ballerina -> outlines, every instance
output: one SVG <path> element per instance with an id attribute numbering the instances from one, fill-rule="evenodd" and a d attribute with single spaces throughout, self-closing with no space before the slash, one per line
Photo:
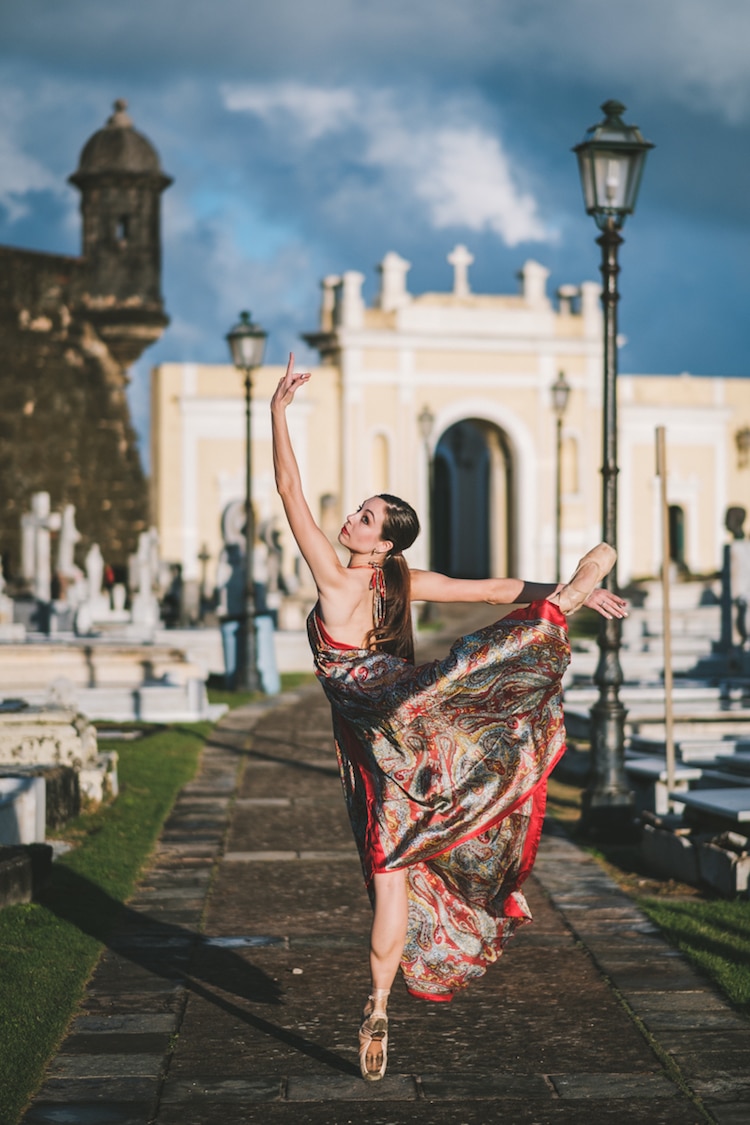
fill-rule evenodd
<path id="1" fill-rule="evenodd" d="M 359 1030 L 359 1070 L 366 1081 L 383 1079 L 388 1057 L 388 997 L 399 966 L 411 995 L 445 1002 L 498 958 L 516 927 L 532 918 L 520 887 L 532 868 L 541 832 L 548 775 L 564 751 L 561 679 L 570 658 L 565 617 L 585 604 L 609 619 L 626 617 L 627 603 L 614 592 L 598 588 L 617 556 L 604 542 L 586 554 L 567 585 L 497 578 L 470 581 L 409 567 L 403 555 L 417 537 L 420 523 L 411 505 L 389 493 L 368 498 L 344 522 L 337 541 L 350 555 L 346 566 L 312 516 L 304 494 L 286 420 L 286 410 L 311 373 L 295 373 L 292 355 L 271 401 L 275 478 L 291 531 L 312 573 L 319 599 L 307 622 L 316 671 L 332 707 L 334 738 L 347 807 L 373 908 L 370 947 L 371 988 Z M 415 668 L 410 602 L 423 601 L 522 605 L 490 627 L 456 641 L 445 659 Z"/>

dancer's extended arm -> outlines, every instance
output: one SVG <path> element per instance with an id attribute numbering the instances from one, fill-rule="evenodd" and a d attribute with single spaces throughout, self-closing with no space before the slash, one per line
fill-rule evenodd
<path id="1" fill-rule="evenodd" d="M 411 570 L 411 596 L 414 601 L 455 602 L 483 602 L 496 605 L 506 605 L 536 601 L 549 597 L 560 589 L 559 584 L 530 582 L 515 578 L 457 579 L 432 571 Z"/>
<path id="2" fill-rule="evenodd" d="M 530 582 L 513 578 L 495 578 L 476 580 L 451 578 L 435 572 L 411 570 L 411 596 L 413 601 L 456 602 L 484 602 L 496 605 L 525 604 L 550 597 L 561 589 L 561 584 Z M 627 602 L 614 592 L 598 587 L 586 599 L 584 604 L 608 619 L 626 616 Z"/>
<path id="3" fill-rule="evenodd" d="M 310 373 L 293 373 L 294 355 L 290 354 L 287 371 L 279 383 L 271 401 L 274 469 L 277 489 L 281 498 L 292 533 L 311 571 L 318 590 L 333 589 L 342 582 L 344 569 L 334 549 L 314 519 L 303 493 L 299 470 L 289 434 L 285 410 L 292 401 L 296 391 L 310 379 Z"/>

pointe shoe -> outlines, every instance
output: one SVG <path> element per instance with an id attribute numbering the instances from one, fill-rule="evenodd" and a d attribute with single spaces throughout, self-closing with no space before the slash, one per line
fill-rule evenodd
<path id="1" fill-rule="evenodd" d="M 564 615 L 568 616 L 576 612 L 613 567 L 618 554 L 609 544 L 602 542 L 592 549 L 581 559 L 575 572 L 570 580 L 560 591 L 557 597 L 559 608 Z"/>
<path id="2" fill-rule="evenodd" d="M 365 1018 L 359 1030 L 359 1058 L 361 1075 L 365 1081 L 375 1082 L 382 1079 L 386 1073 L 388 1038 L 388 1018 L 386 1012 L 386 1005 L 390 990 L 374 990 L 368 999 L 364 1012 Z M 370 1067 L 368 1067 L 367 1054 L 373 1044 L 379 1044 L 380 1062 L 375 1067 L 372 1063 L 372 1051 Z"/>

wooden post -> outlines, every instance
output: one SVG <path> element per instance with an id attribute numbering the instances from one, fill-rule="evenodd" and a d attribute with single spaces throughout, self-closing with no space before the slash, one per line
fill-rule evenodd
<path id="1" fill-rule="evenodd" d="M 665 736 L 668 792 L 672 792 L 675 782 L 675 757 L 673 711 L 673 687 L 671 649 L 671 623 L 669 589 L 670 546 L 669 541 L 669 514 L 667 496 L 667 472 L 665 427 L 656 427 L 656 472 L 660 479 L 660 508 L 662 539 L 662 575 L 664 676 L 665 698 Z"/>

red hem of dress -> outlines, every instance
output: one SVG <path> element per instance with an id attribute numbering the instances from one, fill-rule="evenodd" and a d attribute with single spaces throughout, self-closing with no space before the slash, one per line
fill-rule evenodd
<path id="1" fill-rule="evenodd" d="M 535 861 L 544 825 L 547 797 L 547 779 L 565 752 L 567 747 L 563 746 L 552 762 L 540 785 L 534 790 L 532 814 L 521 858 L 520 868 L 515 890 L 521 887 L 531 872 Z"/>
<path id="2" fill-rule="evenodd" d="M 408 986 L 407 987 L 407 992 L 412 996 L 418 999 L 426 1000 L 434 1002 L 448 1002 L 452 1001 L 454 997 L 454 993 L 446 994 L 436 994 L 418 991 Z"/>

